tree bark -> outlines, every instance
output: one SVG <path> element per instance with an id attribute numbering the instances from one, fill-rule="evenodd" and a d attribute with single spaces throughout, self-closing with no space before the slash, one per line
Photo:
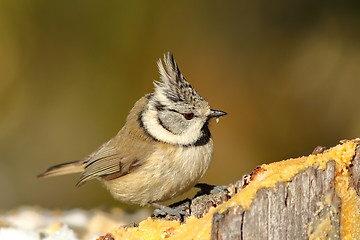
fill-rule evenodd
<path id="1" fill-rule="evenodd" d="M 274 188 L 268 188 L 259 190 L 250 208 L 245 212 L 241 206 L 232 207 L 223 213 L 216 213 L 213 218 L 212 239 L 220 240 L 229 239 L 252 239 L 256 240 L 267 239 L 308 239 L 311 234 L 315 233 L 327 219 L 332 229 L 327 234 L 326 239 L 339 239 L 339 199 L 336 194 L 334 186 L 335 168 L 335 161 L 329 161 L 325 171 L 321 170 L 316 167 L 310 167 L 295 176 L 291 182 L 280 183 Z"/>
<path id="2" fill-rule="evenodd" d="M 357 139 L 352 141 L 356 144 L 355 153 L 348 165 L 331 160 L 327 161 L 326 170 L 320 170 L 318 164 L 307 168 L 294 176 L 290 182 L 278 182 L 274 188 L 263 188 L 257 191 L 249 209 L 244 210 L 242 206 L 234 206 L 221 213 L 214 213 L 211 234 L 211 239 L 218 240 L 230 239 L 251 240 L 274 239 L 278 240 L 289 239 L 360 239 L 360 230 L 355 229 L 359 227 L 360 201 L 360 141 Z M 336 178 L 343 183 L 350 183 L 342 185 L 336 189 Z M 348 230 L 344 230 L 346 236 L 342 236 L 342 228 Z M 351 221 L 345 222 L 350 217 Z"/>

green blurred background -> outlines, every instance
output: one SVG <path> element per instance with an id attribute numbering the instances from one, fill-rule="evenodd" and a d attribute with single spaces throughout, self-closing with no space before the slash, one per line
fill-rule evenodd
<path id="1" fill-rule="evenodd" d="M 74 187 L 78 175 L 38 180 L 35 176 L 49 166 L 57 163 L 81 159 L 118 132 L 135 101 L 153 89 L 152 81 L 158 78 L 156 62 L 166 51 L 172 51 L 183 73 L 200 94 L 206 98 L 213 108 L 230 113 L 218 123 L 211 126 L 215 144 L 213 163 L 202 181 L 214 184 L 226 184 L 234 181 L 260 164 L 310 154 L 316 145 L 332 146 L 342 139 L 360 137 L 360 103 L 359 99 L 360 79 L 360 1 L 267 1 L 263 0 L 241 1 L 114 1 L 96 1 L 0 0 L 0 209 L 9 209 L 24 205 L 39 205 L 52 208 L 119 206 L 96 180 L 78 188 Z"/>

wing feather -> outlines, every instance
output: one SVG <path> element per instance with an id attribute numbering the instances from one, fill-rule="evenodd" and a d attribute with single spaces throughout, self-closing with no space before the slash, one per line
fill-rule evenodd
<path id="1" fill-rule="evenodd" d="M 79 186 L 87 181 L 92 179 L 106 176 L 117 172 L 121 173 L 117 176 L 123 176 L 122 161 L 132 161 L 129 159 L 125 159 L 125 156 L 118 152 L 116 148 L 111 147 L 109 148 L 102 148 L 97 152 L 89 157 L 85 166 L 84 172 L 82 174 L 77 184 L 75 185 Z"/>

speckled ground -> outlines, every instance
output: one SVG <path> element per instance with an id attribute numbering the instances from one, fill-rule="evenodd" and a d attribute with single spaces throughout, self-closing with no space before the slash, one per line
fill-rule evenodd
<path id="1" fill-rule="evenodd" d="M 9 240 L 82 240 L 98 239 L 96 238 L 117 227 L 134 222 L 138 222 L 144 219 L 150 215 L 149 211 L 145 209 L 132 214 L 129 214 L 120 209 L 113 209 L 109 211 L 95 210 L 89 210 L 75 209 L 63 211 L 59 210 L 53 210 L 43 209 L 39 207 L 20 207 L 18 209 L 4 212 L 0 211 L 0 239 Z"/>

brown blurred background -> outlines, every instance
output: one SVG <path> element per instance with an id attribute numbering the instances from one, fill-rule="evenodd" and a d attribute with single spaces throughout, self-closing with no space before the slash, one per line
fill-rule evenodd
<path id="1" fill-rule="evenodd" d="M 219 122 L 211 126 L 215 144 L 213 163 L 202 181 L 215 184 L 226 184 L 234 181 L 260 164 L 309 154 L 317 145 L 332 146 L 342 139 L 360 137 L 360 6 L 359 1 L 267 1 L 263 0 L 241 1 L 180 1 L 176 3 L 167 1 L 62 1 L 0 0 L 0 209 L 9 209 L 24 205 L 39 205 L 52 208 L 119 206 L 96 180 L 79 188 L 73 187 L 79 176 L 69 176 L 38 180 L 35 176 L 49 166 L 58 163 L 83 158 L 115 134 L 122 127 L 126 116 L 136 100 L 152 90 L 152 81 L 158 78 L 156 62 L 167 51 L 173 52 L 182 71 L 191 84 L 208 100 L 212 107 L 230 113 Z"/>

